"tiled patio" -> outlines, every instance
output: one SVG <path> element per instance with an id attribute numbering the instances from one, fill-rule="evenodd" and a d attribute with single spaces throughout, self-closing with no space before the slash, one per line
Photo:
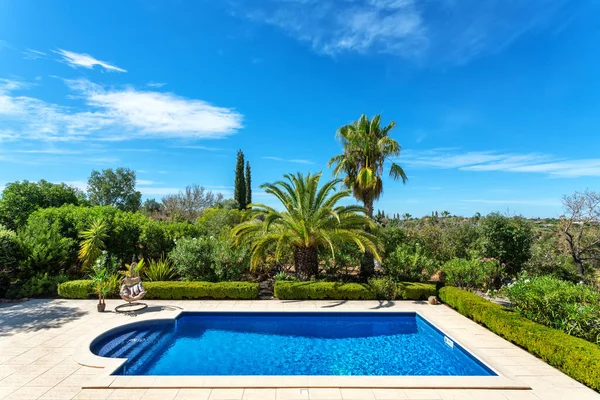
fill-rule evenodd
<path id="1" fill-rule="evenodd" d="M 0 399 L 156 399 L 161 400 L 184 399 L 211 399 L 272 399 L 398 399 L 533 400 L 538 399 L 557 400 L 562 399 L 577 400 L 600 399 L 599 395 L 515 346 L 505 341 L 445 306 L 434 306 L 417 302 L 382 302 L 371 301 L 357 302 L 315 301 L 292 302 L 278 301 L 148 301 L 149 307 L 142 315 L 135 317 L 107 312 L 98 314 L 95 300 L 33 300 L 25 303 L 0 304 Z M 437 389 L 313 387 L 259 388 L 154 388 L 132 389 L 120 388 L 82 389 L 96 384 L 106 373 L 103 369 L 79 365 L 74 358 L 74 353 L 92 333 L 119 324 L 158 316 L 168 318 L 182 310 L 280 310 L 359 311 L 372 310 L 376 312 L 399 311 L 416 311 L 435 324 L 503 375 L 507 376 L 532 390 Z M 109 300 L 106 311 L 111 311 L 119 302 Z M 127 387 L 111 379 L 106 386 Z"/>

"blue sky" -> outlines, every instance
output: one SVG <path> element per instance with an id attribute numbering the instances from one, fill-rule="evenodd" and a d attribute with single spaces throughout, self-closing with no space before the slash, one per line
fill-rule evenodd
<path id="1" fill-rule="evenodd" d="M 92 169 L 126 166 L 136 170 L 143 196 L 160 198 L 193 182 L 231 196 L 236 151 L 241 147 L 252 165 L 255 201 L 272 202 L 257 187 L 290 172 L 325 171 L 327 160 L 341 150 L 335 139 L 336 128 L 361 116 L 382 113 L 384 120 L 398 123 L 393 133 L 404 149 L 398 160 L 410 178 L 406 185 L 386 180 L 384 195 L 376 206 L 387 211 L 420 215 L 441 209 L 462 215 L 499 210 L 531 216 L 559 216 L 561 196 L 578 190 L 597 189 L 600 183 L 600 26 L 597 22 L 600 2 L 593 0 L 568 1 L 556 0 L 328 0 L 116 1 L 7 0 L 0 2 L 0 186 L 21 179 L 63 181 L 83 188 Z"/>

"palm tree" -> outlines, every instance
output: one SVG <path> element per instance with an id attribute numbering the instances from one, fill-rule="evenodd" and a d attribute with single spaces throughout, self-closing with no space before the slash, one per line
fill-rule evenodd
<path id="1" fill-rule="evenodd" d="M 354 197 L 363 202 L 368 217 L 373 218 L 373 204 L 381 195 L 383 191 L 382 177 L 386 161 L 390 161 L 389 176 L 393 179 L 401 179 L 404 184 L 408 179 L 403 169 L 391 159 L 400 155 L 401 147 L 398 142 L 389 136 L 390 131 L 394 128 L 395 122 L 391 121 L 387 126 L 381 128 L 381 115 L 376 115 L 370 120 L 364 113 L 359 120 L 338 129 L 337 136 L 342 142 L 344 152 L 330 159 L 328 166 L 334 166 L 333 172 L 335 176 L 344 175 L 343 181 L 345 186 L 352 189 Z M 374 257 L 367 252 L 361 264 L 361 276 L 366 279 L 374 273 Z"/>
<path id="2" fill-rule="evenodd" d="M 336 193 L 336 187 L 342 180 L 334 180 L 326 183 L 319 188 L 321 173 L 304 175 L 299 173 L 283 175 L 285 179 L 271 184 L 265 184 L 260 187 L 266 192 L 273 195 L 282 203 L 284 210 L 280 212 L 264 204 L 250 204 L 249 219 L 233 228 L 232 234 L 235 238 L 235 243 L 249 242 L 251 251 L 251 266 L 254 270 L 269 252 L 273 251 L 277 261 L 288 251 L 292 251 L 296 274 L 304 281 L 318 274 L 318 249 L 328 249 L 335 256 L 335 243 L 351 242 L 357 245 L 362 252 L 369 251 L 379 260 L 376 237 L 365 231 L 364 226 L 374 228 L 374 222 L 364 215 L 365 209 L 357 205 L 341 206 L 336 204 L 342 199 L 350 195 L 351 190 L 342 190 Z"/>

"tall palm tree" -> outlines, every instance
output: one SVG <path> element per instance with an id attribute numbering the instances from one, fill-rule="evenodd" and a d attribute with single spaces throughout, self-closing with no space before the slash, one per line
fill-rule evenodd
<path id="1" fill-rule="evenodd" d="M 352 189 L 354 197 L 363 202 L 368 217 L 373 218 L 373 204 L 381 195 L 383 191 L 382 177 L 386 161 L 390 161 L 389 176 L 393 179 L 401 179 L 404 184 L 408 179 L 403 169 L 397 164 L 393 162 L 392 158 L 399 156 L 401 151 L 401 147 L 398 142 L 389 136 L 390 132 L 395 127 L 395 122 L 391 121 L 387 126 L 381 127 L 381 115 L 376 115 L 370 120 L 364 113 L 359 120 L 339 128 L 336 136 L 342 141 L 343 153 L 331 158 L 327 166 L 334 166 L 333 172 L 335 176 L 344 175 L 343 180 L 345 186 Z M 361 264 L 361 276 L 366 279 L 374 273 L 374 257 L 367 252 Z"/>
<path id="2" fill-rule="evenodd" d="M 296 274 L 304 281 L 318 274 L 318 251 L 322 248 L 330 250 L 335 257 L 334 244 L 341 242 L 353 242 L 364 252 L 369 251 L 379 260 L 376 237 L 364 229 L 365 225 L 374 228 L 374 222 L 364 215 L 364 208 L 357 205 L 344 206 L 336 205 L 340 200 L 350 195 L 350 190 L 336 191 L 336 187 L 342 180 L 334 180 L 326 183 L 319 188 L 321 173 L 304 175 L 299 173 L 283 175 L 285 179 L 271 184 L 265 184 L 260 187 L 266 192 L 273 195 L 282 203 L 284 210 L 280 212 L 264 204 L 251 204 L 250 219 L 233 228 L 232 234 L 235 238 L 235 243 L 249 242 L 251 250 L 251 267 L 255 269 L 268 252 L 273 251 L 278 261 L 287 251 L 292 250 Z"/>

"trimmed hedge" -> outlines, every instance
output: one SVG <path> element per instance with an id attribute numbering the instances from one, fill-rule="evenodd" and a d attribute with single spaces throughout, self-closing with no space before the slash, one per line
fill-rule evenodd
<path id="1" fill-rule="evenodd" d="M 324 282 L 304 282 L 276 281 L 275 284 L 274 296 L 282 300 L 322 300 L 326 299 L 333 300 L 372 300 L 377 299 L 377 295 L 373 289 L 368 285 L 364 284 L 350 283 Z M 406 282 L 398 284 L 399 291 L 401 299 L 412 300 L 417 300 L 426 299 L 430 296 L 438 294 L 434 284 Z"/>
<path id="2" fill-rule="evenodd" d="M 401 299 L 408 300 L 426 300 L 430 296 L 436 296 L 437 292 L 436 285 L 428 283 L 403 282 L 398 284 Z"/>
<path id="3" fill-rule="evenodd" d="M 72 299 L 85 299 L 89 297 L 91 293 L 91 280 L 75 280 L 71 281 L 65 282 L 58 285 L 58 295 L 65 298 Z"/>
<path id="4" fill-rule="evenodd" d="M 204 282 L 185 282 L 172 281 L 168 282 L 144 282 L 144 286 L 147 291 L 146 298 L 151 299 L 200 299 L 204 298 L 221 299 L 257 299 L 259 294 L 259 287 L 258 283 L 246 282 L 222 282 L 218 283 Z M 84 299 L 89 297 L 92 292 L 91 284 L 91 280 L 78 280 L 64 283 L 58 286 L 58 291 L 59 295 L 65 298 L 78 299 Z"/>
<path id="5" fill-rule="evenodd" d="M 376 299 L 376 295 L 368 285 L 353 283 L 321 282 L 304 282 L 276 281 L 274 287 L 274 296 L 282 300 L 322 300 L 326 299 L 337 300 L 371 300 Z"/>
<path id="6" fill-rule="evenodd" d="M 251 282 L 221 282 L 217 283 L 205 282 L 176 282 L 145 282 L 144 286 L 148 292 L 146 296 L 149 299 L 199 299 L 203 298 L 222 299 L 257 299 L 259 295 L 259 284 Z"/>
<path id="7" fill-rule="evenodd" d="M 579 338 L 574 337 L 555 329 L 536 323 L 509 310 L 499 305 L 486 300 L 472 293 L 453 287 L 445 287 L 440 290 L 441 300 L 464 315 L 483 325 L 493 332 L 533 354 L 571 377 L 595 390 L 600 392 L 600 346 Z"/>

